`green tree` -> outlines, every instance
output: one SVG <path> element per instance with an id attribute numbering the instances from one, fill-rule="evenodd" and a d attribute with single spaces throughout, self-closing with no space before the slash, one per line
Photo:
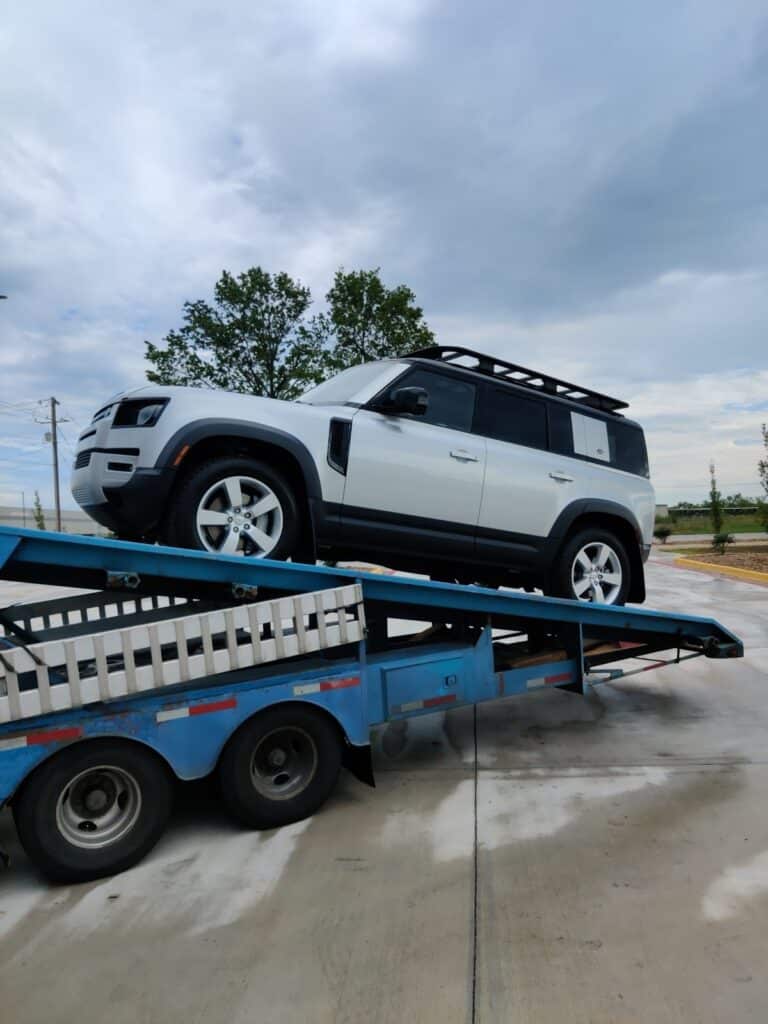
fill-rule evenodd
<path id="1" fill-rule="evenodd" d="M 184 303 L 182 328 L 168 332 L 163 348 L 146 341 L 146 357 L 152 367 L 146 375 L 154 383 L 218 388 L 281 399 L 293 399 L 326 376 L 325 324 L 321 318 L 308 316 L 311 299 L 311 291 L 285 273 L 270 274 L 257 266 L 236 276 L 224 270 L 215 287 L 213 305 L 201 300 Z"/>
<path id="2" fill-rule="evenodd" d="M 758 473 L 765 496 L 760 503 L 761 513 L 764 527 L 768 532 L 768 426 L 764 423 L 761 428 L 762 432 L 762 437 L 765 453 L 764 457 L 759 460 L 758 465 Z"/>
<path id="3" fill-rule="evenodd" d="M 709 504 L 710 514 L 714 535 L 720 535 L 723 531 L 723 517 L 722 498 L 717 486 L 715 467 L 714 462 L 710 462 L 709 470 L 711 480 L 710 485 Z"/>
<path id="4" fill-rule="evenodd" d="M 36 526 L 40 530 L 46 530 L 46 524 L 39 493 L 36 489 L 34 493 L 33 512 L 33 516 Z"/>
<path id="5" fill-rule="evenodd" d="M 405 284 L 388 289 L 381 280 L 380 269 L 346 272 L 341 267 L 335 275 L 333 284 L 326 296 L 329 308 L 324 320 L 332 337 L 331 364 L 335 370 L 376 359 L 401 355 L 432 344 L 435 338 L 424 319 L 422 309 L 415 304 L 415 295 Z"/>

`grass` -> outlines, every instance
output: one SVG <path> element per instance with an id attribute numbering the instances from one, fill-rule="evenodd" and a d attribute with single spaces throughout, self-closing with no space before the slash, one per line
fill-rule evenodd
<path id="1" fill-rule="evenodd" d="M 674 534 L 694 534 L 711 535 L 713 531 L 709 516 L 697 516 L 689 517 L 679 516 L 673 521 L 667 518 L 656 521 L 656 526 L 666 526 L 672 529 Z M 723 520 L 723 531 L 729 533 L 760 532 L 765 530 L 765 525 L 758 514 L 739 516 L 730 516 L 725 514 Z"/>
<path id="2" fill-rule="evenodd" d="M 693 545 L 682 547 L 671 545 L 666 545 L 664 549 L 671 553 L 691 557 L 704 554 L 709 555 L 713 554 L 712 546 Z M 765 542 L 742 543 L 734 546 L 729 546 L 727 550 L 741 553 L 756 554 L 763 554 L 768 553 L 768 536 Z"/>

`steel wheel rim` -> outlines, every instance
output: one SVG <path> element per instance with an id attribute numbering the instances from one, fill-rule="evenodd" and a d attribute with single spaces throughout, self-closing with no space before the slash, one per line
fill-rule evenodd
<path id="1" fill-rule="evenodd" d="M 287 800 L 293 798 L 305 790 L 314 777 L 317 768 L 318 754 L 315 742 L 308 732 L 296 726 L 286 726 L 272 731 L 258 741 L 251 758 L 250 771 L 252 783 L 257 792 L 271 800 Z"/>
<path id="2" fill-rule="evenodd" d="M 78 774 L 68 782 L 60 794 L 56 806 L 56 824 L 61 835 L 72 845 L 85 849 L 100 849 L 118 842 L 133 828 L 140 814 L 142 803 L 141 790 L 135 778 L 125 769 L 104 765 L 90 768 Z"/>
<path id="3" fill-rule="evenodd" d="M 573 594 L 578 600 L 589 603 L 615 604 L 620 594 L 623 582 L 623 571 L 620 558 L 615 550 L 608 543 L 596 541 L 588 543 L 581 548 L 575 557 L 571 569 L 571 583 Z"/>
<path id="4" fill-rule="evenodd" d="M 205 549 L 215 553 L 232 554 L 261 558 L 268 557 L 277 545 L 283 532 L 283 509 L 275 492 L 263 481 L 253 477 L 237 475 L 223 478 L 209 487 L 198 503 L 195 516 L 197 536 Z"/>

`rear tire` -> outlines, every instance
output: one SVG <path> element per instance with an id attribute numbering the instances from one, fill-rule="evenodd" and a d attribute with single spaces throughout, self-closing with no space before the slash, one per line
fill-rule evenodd
<path id="1" fill-rule="evenodd" d="M 567 540 L 553 569 L 551 595 L 598 604 L 621 605 L 625 604 L 630 588 L 631 565 L 623 543 L 607 529 L 586 527 Z"/>
<path id="2" fill-rule="evenodd" d="M 226 456 L 207 461 L 192 470 L 173 494 L 163 532 L 164 541 L 175 546 L 200 549 L 218 553 L 282 560 L 288 559 L 297 551 L 299 535 L 299 507 L 293 490 L 281 474 L 267 463 L 241 456 Z"/>
<path id="3" fill-rule="evenodd" d="M 152 849 L 164 830 L 172 805 L 172 781 L 168 769 L 152 752 L 131 744 L 109 740 L 99 740 L 70 747 L 45 762 L 27 780 L 13 804 L 14 819 L 21 844 L 32 861 L 52 882 L 77 883 L 119 873 L 134 865 Z"/>
<path id="4" fill-rule="evenodd" d="M 342 756 L 342 740 L 338 730 L 324 714 L 310 707 L 287 705 L 262 712 L 243 725 L 229 742 L 222 755 L 219 766 L 219 776 L 223 798 L 230 812 L 246 826 L 257 829 L 270 829 L 301 820 L 313 814 L 326 800 L 335 786 L 340 771 Z"/>

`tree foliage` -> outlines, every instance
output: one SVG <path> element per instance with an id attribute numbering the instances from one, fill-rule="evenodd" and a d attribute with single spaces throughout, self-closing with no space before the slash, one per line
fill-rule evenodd
<path id="1" fill-rule="evenodd" d="M 311 291 L 285 273 L 271 274 L 256 266 L 235 277 L 225 270 L 215 287 L 213 305 L 203 300 L 184 303 L 182 328 L 170 331 L 161 346 L 146 342 L 146 357 L 151 365 L 146 377 L 154 383 L 218 388 L 289 400 L 337 371 L 365 361 L 399 355 L 431 344 L 435 338 L 424 320 L 422 309 L 415 305 L 415 295 L 405 284 L 389 289 L 382 283 L 379 270 L 337 271 L 327 296 L 328 311 L 310 316 Z"/>
<path id="2" fill-rule="evenodd" d="M 758 465 L 758 473 L 764 492 L 764 496 L 760 503 L 760 512 L 764 528 L 768 533 L 768 427 L 764 422 L 762 425 L 762 437 L 765 453 L 764 457 L 759 460 Z"/>
<path id="3" fill-rule="evenodd" d="M 331 364 L 335 370 L 377 359 L 401 355 L 434 343 L 434 335 L 425 322 L 422 309 L 416 305 L 414 292 L 404 284 L 388 289 L 381 280 L 380 269 L 345 272 L 341 267 L 335 274 L 333 284 L 326 296 L 328 312 L 325 318 L 332 341 Z"/>
<path id="4" fill-rule="evenodd" d="M 236 277 L 225 270 L 216 284 L 213 304 L 200 300 L 184 303 L 182 328 L 169 332 L 162 347 L 146 342 L 146 357 L 153 367 L 146 376 L 154 383 L 220 388 L 281 399 L 292 399 L 324 378 L 327 362 L 323 323 L 307 315 L 311 301 L 311 291 L 285 273 L 271 274 L 255 266 Z"/>
<path id="5" fill-rule="evenodd" d="M 716 475 L 714 462 L 711 462 L 709 467 L 710 477 L 710 487 L 709 504 L 710 514 L 714 535 L 721 535 L 723 531 L 723 516 L 722 497 L 717 487 Z"/>
<path id="6" fill-rule="evenodd" d="M 33 512 L 33 516 L 36 526 L 40 530 L 46 530 L 46 524 L 39 493 L 36 489 L 34 493 Z"/>
<path id="7" fill-rule="evenodd" d="M 765 456 L 758 461 L 758 473 L 765 495 L 765 499 L 768 500 L 768 426 L 764 423 L 761 428 L 762 432 L 762 439 L 765 451 Z"/>

